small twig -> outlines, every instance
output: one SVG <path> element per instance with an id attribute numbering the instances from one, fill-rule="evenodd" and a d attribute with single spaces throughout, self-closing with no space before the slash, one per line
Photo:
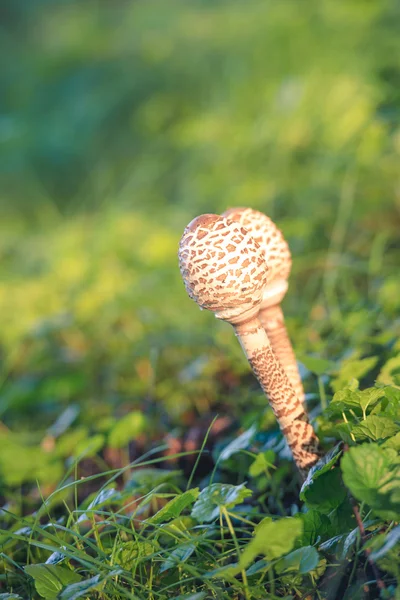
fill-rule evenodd
<path id="1" fill-rule="evenodd" d="M 365 554 L 374 574 L 375 579 L 377 585 L 380 590 L 386 589 L 385 584 L 382 579 L 378 568 L 376 564 L 370 555 L 372 551 L 371 548 L 364 548 Z M 364 545 L 366 544 L 367 538 L 364 526 L 359 510 L 357 503 L 351 498 L 352 509 L 355 516 L 356 520 L 360 533 L 361 538 Z"/>
<path id="2" fill-rule="evenodd" d="M 367 542 L 367 538 L 364 526 L 357 503 L 353 497 L 349 494 L 350 503 L 351 503 L 353 512 L 360 532 L 360 536 L 364 546 Z M 372 551 L 371 548 L 364 548 L 364 552 L 371 567 L 378 587 L 381 590 L 386 589 L 385 583 L 383 581 L 378 567 L 374 561 L 370 556 Z M 343 447 L 344 453 L 350 449 L 347 443 Z"/>

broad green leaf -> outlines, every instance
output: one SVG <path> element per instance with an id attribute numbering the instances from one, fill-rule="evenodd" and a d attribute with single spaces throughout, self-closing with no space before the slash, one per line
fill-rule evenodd
<path id="1" fill-rule="evenodd" d="M 357 526 L 356 528 L 351 531 L 348 535 L 343 538 L 343 548 L 341 556 L 341 559 L 344 560 L 348 557 L 349 553 L 352 549 L 358 538 L 360 534 L 359 529 Z"/>
<path id="2" fill-rule="evenodd" d="M 155 524 L 159 524 L 172 519 L 179 517 L 186 508 L 192 505 L 199 495 L 199 488 L 193 488 L 195 489 L 188 490 L 180 495 L 172 499 L 162 508 L 145 522 Z"/>
<path id="3" fill-rule="evenodd" d="M 256 425 L 252 425 L 248 430 L 244 432 L 239 436 L 227 445 L 223 450 L 220 455 L 220 460 L 224 461 L 231 457 L 234 454 L 240 451 L 240 450 L 248 448 L 257 431 Z"/>
<path id="4" fill-rule="evenodd" d="M 318 566 L 319 560 L 319 555 L 316 549 L 311 546 L 306 546 L 291 552 L 281 559 L 275 566 L 277 573 L 282 573 L 290 571 L 294 571 L 303 574 L 313 571 Z"/>
<path id="5" fill-rule="evenodd" d="M 229 509 L 243 502 L 244 499 L 252 495 L 251 490 L 247 489 L 244 484 L 238 486 L 216 483 L 205 488 L 200 494 L 193 507 L 191 515 L 200 522 L 207 522 L 215 519 L 219 516 L 221 507 Z"/>
<path id="6" fill-rule="evenodd" d="M 383 440 L 392 436 L 399 432 L 400 428 L 393 420 L 386 417 L 374 415 L 370 415 L 360 423 L 352 428 L 352 433 L 355 437 L 357 441 L 368 439 L 370 439 L 374 441 Z"/>
<path id="7" fill-rule="evenodd" d="M 246 570 L 246 575 L 250 576 L 265 570 L 269 565 L 270 563 L 267 561 L 263 559 L 264 560 L 259 560 L 257 561 Z"/>
<path id="8" fill-rule="evenodd" d="M 331 528 L 331 524 L 328 516 L 313 509 L 305 513 L 299 513 L 294 517 L 301 520 L 303 524 L 303 532 L 296 545 L 299 547 L 304 546 L 312 546 L 325 540 L 329 536 Z"/>
<path id="9" fill-rule="evenodd" d="M 159 550 L 159 544 L 155 541 L 148 540 L 146 541 L 129 541 L 120 545 L 118 552 L 117 562 L 124 570 L 132 570 L 135 566 L 137 562 L 155 553 Z"/>
<path id="10" fill-rule="evenodd" d="M 329 519 L 331 523 L 331 531 L 330 535 L 346 534 L 351 530 L 355 528 L 356 524 L 355 518 L 352 506 L 349 498 L 347 493 L 346 496 L 341 504 L 329 513 Z"/>
<path id="11" fill-rule="evenodd" d="M 265 517 L 258 523 L 254 529 L 254 534 L 255 536 L 258 532 L 260 530 L 264 527 L 266 523 L 273 523 L 273 518 L 268 516 L 266 517 Z"/>
<path id="12" fill-rule="evenodd" d="M 100 491 L 93 499 L 90 503 L 85 512 L 79 516 L 77 522 L 80 522 L 88 520 L 88 513 L 97 507 L 103 506 L 119 500 L 121 497 L 121 493 L 113 488 L 107 488 Z"/>
<path id="13" fill-rule="evenodd" d="M 341 439 L 345 444 L 352 445 L 354 442 L 352 435 L 353 424 L 348 422 L 344 422 L 337 424 L 335 428 L 333 429 L 336 431 L 337 437 L 340 437 Z"/>
<path id="14" fill-rule="evenodd" d="M 192 555 L 196 548 L 196 545 L 193 543 L 187 543 L 179 546 L 171 552 L 169 553 L 168 557 L 162 564 L 160 568 L 160 573 L 164 572 L 181 564 L 185 562 Z"/>
<path id="15" fill-rule="evenodd" d="M 100 451 L 103 447 L 105 443 L 105 436 L 100 433 L 83 440 L 79 442 L 74 450 L 74 456 L 80 457 L 83 456 L 86 458 L 96 456 Z"/>
<path id="16" fill-rule="evenodd" d="M 241 556 L 239 565 L 241 569 L 246 569 L 255 558 L 259 555 L 263 555 L 269 560 L 274 560 L 290 552 L 293 548 L 297 539 L 303 534 L 303 525 L 302 520 L 288 517 L 273 522 L 270 518 L 264 520 L 256 529 L 254 537 L 245 548 Z"/>
<path id="17" fill-rule="evenodd" d="M 392 418 L 398 420 L 400 419 L 400 386 L 396 388 L 392 386 L 385 386 L 384 391 L 385 393 L 386 403 L 383 410 L 384 415 Z M 381 403 L 384 404 L 384 402 Z"/>
<path id="18" fill-rule="evenodd" d="M 338 553 L 338 550 L 343 547 L 343 541 L 345 537 L 342 533 L 341 535 L 337 535 L 327 540 L 321 544 L 319 546 L 319 550 L 330 554 L 334 554 Z"/>
<path id="19" fill-rule="evenodd" d="M 398 432 L 392 437 L 386 440 L 385 441 L 382 445 L 383 448 L 390 448 L 395 450 L 399 452 L 400 450 L 400 432 Z"/>
<path id="20" fill-rule="evenodd" d="M 269 470 L 273 465 L 275 457 L 275 453 L 271 450 L 267 450 L 267 451 L 259 453 L 249 468 L 249 473 L 251 477 L 256 477 L 262 474 L 268 473 Z"/>
<path id="21" fill-rule="evenodd" d="M 317 479 L 326 473 L 329 472 L 339 459 L 342 453 L 342 443 L 339 443 L 331 450 L 311 468 L 305 481 L 302 486 L 300 493 L 300 499 L 305 500 L 305 494 L 308 488 L 314 484 Z"/>
<path id="22" fill-rule="evenodd" d="M 357 388 L 353 385 L 351 385 L 336 391 L 324 414 L 326 414 L 328 417 L 341 415 L 344 411 L 352 409 L 356 410 L 360 408 L 360 404 L 359 399 L 357 395 Z"/>
<path id="23" fill-rule="evenodd" d="M 336 392 L 340 390 L 347 385 L 354 379 L 361 379 L 374 368 L 378 361 L 378 357 L 374 356 L 360 359 L 356 356 L 344 360 L 341 365 L 339 372 L 335 379 L 331 383 L 333 390 Z"/>
<path id="24" fill-rule="evenodd" d="M 325 472 L 321 475 L 313 479 L 311 483 L 306 487 L 302 486 L 301 499 L 304 500 L 308 508 L 317 510 L 322 513 L 328 514 L 342 503 L 346 495 L 346 490 L 342 482 L 340 469 L 335 469 Z"/>
<path id="25" fill-rule="evenodd" d="M 195 527 L 198 522 L 190 516 L 181 516 L 165 524 L 160 525 L 158 541 L 163 545 L 171 542 L 171 541 L 175 542 L 178 538 L 187 536 L 187 533 Z"/>
<path id="26" fill-rule="evenodd" d="M 223 579 L 229 581 L 233 583 L 235 580 L 234 578 L 240 573 L 242 569 L 237 562 L 234 562 L 219 568 L 214 569 L 208 572 L 204 577 L 209 578 Z"/>
<path id="27" fill-rule="evenodd" d="M 130 478 L 125 487 L 126 491 L 133 491 L 136 493 L 140 493 L 144 495 L 152 491 L 153 489 L 162 484 L 166 484 L 170 482 L 176 482 L 181 473 L 179 470 L 168 470 L 153 468 L 141 468 L 139 469 L 134 469 Z"/>
<path id="28" fill-rule="evenodd" d="M 400 525 L 399 525 L 393 529 L 385 536 L 383 545 L 378 549 L 372 551 L 371 556 L 372 560 L 377 560 L 382 558 L 393 548 L 400 543 Z"/>
<path id="29" fill-rule="evenodd" d="M 361 415 L 365 417 L 368 408 L 372 409 L 375 404 L 385 395 L 384 389 L 380 388 L 371 388 L 361 391 L 351 387 L 347 387 L 336 392 L 324 414 L 325 414 L 329 417 L 341 416 L 343 412 L 353 411 L 357 414 Z"/>
<path id="30" fill-rule="evenodd" d="M 385 391 L 381 388 L 372 387 L 364 390 L 355 392 L 355 393 L 359 400 L 360 406 L 364 413 L 366 414 L 367 408 L 371 408 L 376 405 L 379 400 L 385 395 Z"/>
<path id="31" fill-rule="evenodd" d="M 65 433 L 57 440 L 55 450 L 55 454 L 61 457 L 68 457 L 74 454 L 75 451 L 78 444 L 88 439 L 89 435 L 88 429 L 84 427 L 77 427 L 75 430 L 69 431 Z"/>
<path id="32" fill-rule="evenodd" d="M 329 372 L 336 366 L 332 361 L 325 359 L 318 358 L 310 356 L 299 355 L 299 361 L 312 373 L 319 376 Z"/>
<path id="33" fill-rule="evenodd" d="M 25 566 L 25 571 L 34 579 L 36 590 L 45 600 L 57 600 L 59 592 L 67 585 L 81 581 L 81 576 L 68 568 L 55 565 L 38 564 L 34 565 Z"/>
<path id="34" fill-rule="evenodd" d="M 26 444 L 22 437 L 8 432 L 0 431 L 0 479 L 6 484 L 10 486 L 18 486 L 26 482 L 34 482 L 38 480 L 47 484 L 59 481 L 62 477 L 63 471 L 62 462 L 51 454 L 46 452 L 39 446 L 35 446 Z"/>
<path id="35" fill-rule="evenodd" d="M 66 557 L 63 553 L 59 552 L 53 552 L 46 561 L 45 564 L 58 564 L 62 562 L 66 559 Z"/>
<path id="36" fill-rule="evenodd" d="M 71 584 L 64 588 L 57 598 L 60 600 L 76 600 L 83 597 L 86 599 L 91 598 L 93 595 L 88 596 L 88 592 L 97 588 L 109 579 L 116 577 L 124 572 L 120 569 L 115 569 L 117 570 L 110 571 L 105 575 L 99 574 L 88 579 L 80 581 L 81 582 Z"/>
<path id="37" fill-rule="evenodd" d="M 58 600 L 75 600 L 84 596 L 88 597 L 87 595 L 89 591 L 94 590 L 101 584 L 103 580 L 102 576 L 99 574 L 91 578 L 81 581 L 77 583 L 73 583 L 64 588 L 64 590 L 57 596 Z"/>
<path id="38" fill-rule="evenodd" d="M 382 368 L 378 376 L 377 381 L 384 384 L 393 386 L 398 387 L 400 386 L 400 353 L 398 355 L 389 359 Z"/>
<path id="39" fill-rule="evenodd" d="M 400 515 L 400 458 L 394 450 L 387 448 L 381 448 L 377 443 L 369 443 L 350 448 L 343 458 L 341 464 L 344 482 L 356 499 L 364 501 L 380 516 L 386 519 L 398 519 Z"/>
<path id="40" fill-rule="evenodd" d="M 134 439 L 145 431 L 148 426 L 147 420 L 144 414 L 139 411 L 133 411 L 121 418 L 112 429 L 109 435 L 109 445 L 113 448 L 119 448 L 126 447 L 130 441 Z"/>
<path id="41" fill-rule="evenodd" d="M 87 509 L 88 510 L 92 509 L 99 506 L 110 503 L 111 500 L 115 500 L 120 498 L 120 492 L 114 488 L 105 488 L 95 495 L 95 497 L 91 501 Z"/>

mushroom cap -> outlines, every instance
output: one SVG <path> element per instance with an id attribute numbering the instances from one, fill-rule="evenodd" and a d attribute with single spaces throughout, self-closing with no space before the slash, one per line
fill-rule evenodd
<path id="1" fill-rule="evenodd" d="M 229 209 L 223 213 L 223 217 L 236 221 L 247 230 L 264 251 L 267 264 L 269 270 L 268 283 L 271 284 L 280 279 L 287 280 L 290 274 L 292 262 L 289 247 L 281 232 L 270 218 L 258 211 L 248 208 L 238 208 Z"/>
<path id="2" fill-rule="evenodd" d="M 267 268 L 263 251 L 246 229 L 236 222 L 214 214 L 205 214 L 195 218 L 186 228 L 180 241 L 179 250 L 179 265 L 187 293 L 200 307 L 213 311 L 216 317 L 233 322 L 240 320 L 242 315 L 253 309 L 257 312 L 267 283 Z"/>

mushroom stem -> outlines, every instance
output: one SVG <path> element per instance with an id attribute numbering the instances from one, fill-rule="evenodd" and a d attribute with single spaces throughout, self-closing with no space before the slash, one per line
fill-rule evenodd
<path id="1" fill-rule="evenodd" d="M 288 290 L 288 278 L 290 273 L 292 261 L 289 247 L 281 232 L 269 217 L 258 211 L 248 208 L 232 208 L 223 213 L 224 217 L 238 222 L 249 232 L 264 252 L 269 271 L 268 283 L 263 292 L 263 296 L 260 308 L 260 319 L 263 324 L 270 341 L 273 350 L 286 371 L 296 393 L 301 402 L 305 403 L 305 395 L 294 352 L 285 327 L 283 314 L 279 306 Z"/>
<path id="2" fill-rule="evenodd" d="M 285 324 L 283 312 L 280 305 L 268 306 L 264 308 L 261 303 L 259 318 L 267 334 L 268 338 L 277 358 L 285 370 L 295 392 L 301 403 L 305 404 L 305 394 L 296 359 L 294 352 Z"/>
<path id="3" fill-rule="evenodd" d="M 321 456 L 318 440 L 301 403 L 295 393 L 282 366 L 272 350 L 270 342 L 262 324 L 256 316 L 249 320 L 232 324 L 245 354 L 261 386 L 270 399 L 270 403 L 283 434 L 292 452 L 295 461 L 303 477 Z"/>

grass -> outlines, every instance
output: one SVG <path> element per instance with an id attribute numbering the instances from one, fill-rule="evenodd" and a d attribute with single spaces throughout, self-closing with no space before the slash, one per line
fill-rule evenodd
<path id="1" fill-rule="evenodd" d="M 400 321 L 398 162 L 399 129 L 397 4 L 390 2 L 252 3 L 236 3 L 130 2 L 119 8 L 32 3 L 29 32 L 19 44 L 7 36 L 6 43 L 15 60 L 0 74 L 9 92 L 9 104 L 2 106 L 9 119 L 1 186 L 7 214 L 0 239 L 0 497 L 0 598 L 199 599 L 399 598 L 399 539 Z M 311 415 L 327 457 L 302 488 L 273 416 L 229 328 L 188 300 L 180 277 L 175 253 L 186 222 L 201 212 L 221 212 L 231 205 L 250 205 L 269 214 L 283 230 L 293 253 L 293 270 L 284 310 L 301 369 Z M 366 534 L 362 536 L 356 518 L 362 520 Z"/>

